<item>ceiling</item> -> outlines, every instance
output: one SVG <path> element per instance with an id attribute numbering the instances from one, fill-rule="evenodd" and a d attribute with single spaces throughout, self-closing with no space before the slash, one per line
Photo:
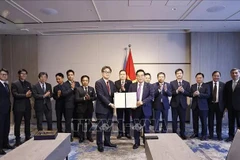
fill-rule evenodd
<path id="1" fill-rule="evenodd" d="M 0 0 L 0 34 L 27 34 L 50 35 L 75 34 L 117 32 L 171 32 L 175 33 L 188 32 L 240 32 L 240 0 Z"/>

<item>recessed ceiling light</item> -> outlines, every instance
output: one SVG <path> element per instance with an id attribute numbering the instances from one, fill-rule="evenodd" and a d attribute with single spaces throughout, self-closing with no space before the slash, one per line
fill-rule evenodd
<path id="1" fill-rule="evenodd" d="M 178 10 L 176 8 L 172 8 L 173 11 Z"/>
<path id="2" fill-rule="evenodd" d="M 42 8 L 40 11 L 45 14 L 48 15 L 54 15 L 58 14 L 58 11 L 52 8 Z"/>
<path id="3" fill-rule="evenodd" d="M 225 9 L 225 6 L 214 6 L 209 8 L 205 11 L 212 13 L 221 11 Z"/>
<path id="4" fill-rule="evenodd" d="M 30 32 L 29 31 L 29 29 L 27 28 L 23 28 L 19 30 L 24 31 Z"/>

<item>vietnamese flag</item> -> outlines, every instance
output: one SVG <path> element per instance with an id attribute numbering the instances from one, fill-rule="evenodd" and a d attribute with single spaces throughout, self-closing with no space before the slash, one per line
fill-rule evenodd
<path id="1" fill-rule="evenodd" d="M 129 48 L 129 54 L 127 60 L 126 67 L 125 68 L 127 75 L 127 79 L 132 80 L 130 81 L 134 81 L 136 78 L 134 65 L 132 57 L 131 48 Z"/>

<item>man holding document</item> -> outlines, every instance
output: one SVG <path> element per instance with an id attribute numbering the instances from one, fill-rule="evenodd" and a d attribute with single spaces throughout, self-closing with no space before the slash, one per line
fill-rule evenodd
<path id="1" fill-rule="evenodd" d="M 136 71 L 137 83 L 132 83 L 129 88 L 129 92 L 136 92 L 137 101 L 136 104 L 135 108 L 132 109 L 132 116 L 134 127 L 134 138 L 135 142 L 133 146 L 133 149 L 137 149 L 140 145 L 140 132 L 142 129 L 144 125 L 144 117 L 150 117 L 152 113 L 152 112 L 151 108 L 146 104 L 151 103 L 151 102 L 153 98 L 154 92 L 151 88 L 149 83 L 144 83 L 144 78 L 145 74 L 144 70 L 140 69 Z M 143 143 L 145 143 L 144 140 L 143 138 Z"/>

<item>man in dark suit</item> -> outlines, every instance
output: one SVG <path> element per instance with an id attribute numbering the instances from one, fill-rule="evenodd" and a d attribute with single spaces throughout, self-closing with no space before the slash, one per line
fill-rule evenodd
<path id="1" fill-rule="evenodd" d="M 177 133 L 177 129 L 178 127 L 177 120 L 179 116 L 180 124 L 180 136 L 182 139 L 186 139 L 185 130 L 185 126 L 186 110 L 188 106 L 187 101 L 187 97 L 190 96 L 190 85 L 188 81 L 183 80 L 183 74 L 184 74 L 183 70 L 179 68 L 179 69 L 176 70 L 175 73 L 177 79 L 169 83 L 172 90 L 172 98 L 170 103 L 172 111 L 172 127 L 173 133 Z"/>
<path id="2" fill-rule="evenodd" d="M 165 73 L 163 72 L 159 72 L 157 75 L 158 81 L 153 85 L 154 91 L 154 100 L 153 105 L 155 116 L 155 122 L 154 129 L 155 133 L 160 133 L 159 129 L 159 125 L 160 115 L 162 115 L 162 128 L 161 133 L 165 133 L 167 132 L 168 118 L 168 111 L 170 108 L 169 100 L 168 97 L 172 96 L 170 84 L 166 82 L 164 82 L 165 80 Z"/>
<path id="3" fill-rule="evenodd" d="M 209 85 L 205 83 L 203 83 L 204 75 L 203 73 L 197 73 L 195 77 L 197 83 L 191 86 L 192 107 L 193 122 L 193 126 L 194 132 L 192 136 L 191 134 L 191 138 L 193 138 L 198 137 L 199 127 L 199 117 L 201 122 L 202 128 L 202 135 L 200 139 L 202 140 L 206 140 L 207 138 L 207 126 L 208 108 L 208 99 L 210 96 L 210 92 Z"/>
<path id="4" fill-rule="evenodd" d="M 96 116 L 98 120 L 97 133 L 97 141 L 98 151 L 103 153 L 104 149 L 103 145 L 106 146 L 113 147 L 117 147 L 117 145 L 110 142 L 111 131 L 112 127 L 112 121 L 113 113 L 115 109 L 114 102 L 113 103 L 114 92 L 116 92 L 116 89 L 114 83 L 110 80 L 109 80 L 112 69 L 108 66 L 104 66 L 101 70 L 102 74 L 102 78 L 95 82 L 95 87 L 97 95 L 96 108 Z M 104 144 L 103 141 L 102 137 L 104 131 Z"/>
<path id="5" fill-rule="evenodd" d="M 36 115 L 37 121 L 37 127 L 38 131 L 44 130 L 43 129 L 42 125 L 43 119 L 43 114 L 44 114 L 47 121 L 47 128 L 48 130 L 52 130 L 52 108 L 50 99 L 52 96 L 52 88 L 51 84 L 47 83 L 48 75 L 46 72 L 40 72 L 38 76 L 39 80 L 39 82 L 33 86 L 32 90 L 33 96 L 35 100 L 34 107 Z"/>
<path id="6" fill-rule="evenodd" d="M 22 69 L 18 71 L 19 80 L 16 81 L 12 83 L 11 88 L 12 93 L 14 100 L 13 106 L 14 120 L 14 132 L 16 139 L 16 141 L 15 146 L 19 146 L 21 144 L 20 129 L 21 123 L 24 116 L 25 130 L 25 139 L 26 141 L 30 139 L 31 134 L 30 133 L 30 128 L 31 110 L 31 106 L 30 99 L 32 96 L 32 89 L 31 84 L 27 81 L 26 80 L 28 72 L 24 69 Z"/>
<path id="7" fill-rule="evenodd" d="M 68 80 L 63 84 L 63 88 L 62 95 L 64 97 L 65 105 L 65 127 L 66 125 L 65 132 L 67 133 L 71 133 L 71 123 L 73 118 L 74 132 L 74 137 L 78 137 L 78 131 L 77 129 L 78 125 L 78 121 L 76 115 L 75 108 L 76 110 L 76 105 L 75 101 L 74 90 L 76 87 L 80 87 L 80 86 L 79 82 L 73 80 L 75 75 L 74 71 L 70 69 L 66 72 Z M 73 140 L 72 137 L 71 135 L 71 140 Z"/>
<path id="8" fill-rule="evenodd" d="M 240 70 L 236 68 L 233 68 L 230 72 L 232 80 L 228 81 L 225 85 L 224 93 L 225 103 L 226 108 L 227 106 L 228 114 L 229 132 L 229 137 L 225 140 L 228 142 L 233 140 L 235 133 L 235 121 L 237 121 L 237 128 L 240 129 L 240 79 L 239 81 L 240 75 Z"/>
<path id="9" fill-rule="evenodd" d="M 117 111 L 118 126 L 119 132 L 117 138 L 119 139 L 124 136 L 123 131 L 123 117 L 124 115 L 125 137 L 127 137 L 129 139 L 131 139 L 130 132 L 130 119 L 131 109 L 127 108 L 126 109 L 122 109 L 118 108 Z M 126 75 L 126 71 L 124 70 L 120 70 L 119 73 L 119 80 L 115 81 L 115 85 L 118 92 L 128 92 L 130 84 L 133 82 L 129 80 L 128 81 Z"/>
<path id="10" fill-rule="evenodd" d="M 209 138 L 209 139 L 213 139 L 214 127 L 214 114 L 216 117 L 216 131 L 218 140 L 222 140 L 222 120 L 225 107 L 224 106 L 224 88 L 225 84 L 223 82 L 219 81 L 221 76 L 221 73 L 218 71 L 214 71 L 212 74 L 212 81 L 208 82 L 207 84 L 209 85 L 210 89 L 210 96 L 208 100 L 208 105 L 209 109 L 208 118 Z"/>
<path id="11" fill-rule="evenodd" d="M 93 101 L 97 100 L 96 99 L 96 95 L 95 91 L 93 87 L 89 86 L 89 80 L 90 80 L 89 76 L 85 75 L 84 74 L 81 78 L 82 87 L 76 87 L 75 92 L 75 102 L 77 103 L 76 114 L 77 112 L 77 117 L 79 121 L 79 143 L 81 143 L 83 142 L 85 138 L 84 131 L 85 121 L 87 121 L 87 131 L 86 136 L 87 134 L 87 139 L 91 142 L 93 142 L 92 135 L 92 117 L 94 109 L 93 106 Z"/>
<path id="12" fill-rule="evenodd" d="M 129 92 L 136 92 L 137 100 L 136 108 L 133 108 L 132 111 L 132 117 L 134 125 L 134 140 L 135 142 L 133 146 L 133 149 L 137 149 L 140 145 L 140 131 L 143 129 L 144 132 L 146 130 L 143 128 L 145 125 L 145 117 L 150 117 L 152 113 L 152 109 L 151 108 L 148 104 L 153 101 L 154 92 L 152 88 L 149 83 L 145 83 L 144 81 L 145 77 L 145 73 L 144 70 L 140 69 L 136 71 L 137 83 L 132 83 L 129 88 Z M 145 143 L 145 139 L 143 135 L 143 143 Z"/>
<path id="13" fill-rule="evenodd" d="M 10 112 L 11 108 L 10 95 L 9 85 L 7 83 L 8 75 L 9 71 L 3 68 L 1 69 L 0 70 L 0 155 L 3 155 L 7 153 L 2 149 L 13 149 L 13 147 L 9 145 L 9 141 L 8 137 L 10 129 Z"/>
<path id="14" fill-rule="evenodd" d="M 62 119 L 63 115 L 65 118 L 65 105 L 64 96 L 63 98 L 62 94 L 64 79 L 64 75 L 62 73 L 57 73 L 55 76 L 57 84 L 58 83 L 55 87 L 54 85 L 53 92 L 53 98 L 54 98 L 56 102 L 55 101 L 55 106 L 57 122 L 57 129 L 59 133 L 62 133 L 63 132 L 62 127 Z M 65 127 L 66 129 L 66 126 Z"/>

